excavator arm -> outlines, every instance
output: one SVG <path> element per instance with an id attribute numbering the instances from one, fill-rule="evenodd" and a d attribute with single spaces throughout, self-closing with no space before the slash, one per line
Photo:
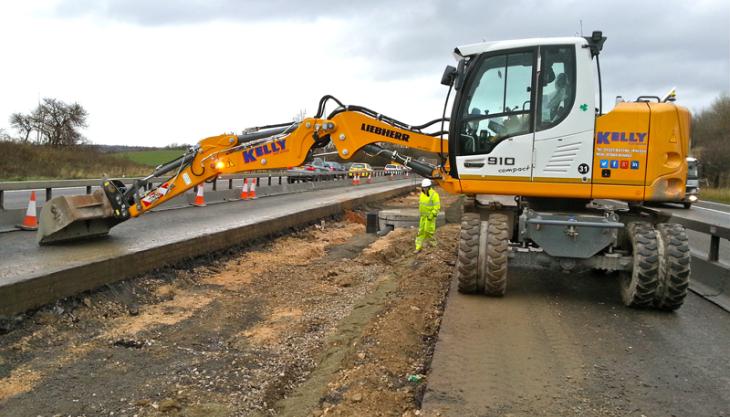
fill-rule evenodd
<path id="1" fill-rule="evenodd" d="M 443 181 L 450 180 L 444 167 L 417 161 L 396 151 L 379 147 L 377 143 L 390 143 L 431 153 L 444 155 L 448 147 L 440 132 L 428 134 L 421 131 L 445 119 L 437 119 L 422 126 L 410 126 L 360 106 L 340 106 L 326 117 L 323 116 L 325 102 L 333 97 L 325 96 L 315 117 L 305 119 L 300 122 L 274 125 L 250 129 L 240 135 L 225 134 L 204 139 L 180 157 L 161 166 L 148 176 L 127 187 L 119 181 L 105 179 L 100 190 L 89 196 L 56 197 L 43 207 L 40 217 L 38 240 L 40 244 L 52 243 L 106 235 L 111 227 L 132 217 L 136 217 L 197 186 L 222 174 L 281 169 L 300 165 L 305 162 L 313 149 L 333 143 L 341 159 L 350 159 L 360 151 L 404 164 L 423 176 Z M 151 179 L 168 175 L 168 180 L 150 189 Z"/>

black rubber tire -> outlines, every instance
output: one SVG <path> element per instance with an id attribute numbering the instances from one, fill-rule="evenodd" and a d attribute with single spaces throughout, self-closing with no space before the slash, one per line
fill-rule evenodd
<path id="1" fill-rule="evenodd" d="M 683 207 L 686 209 L 690 209 L 692 204 L 693 203 L 683 203 Z"/>
<path id="2" fill-rule="evenodd" d="M 458 282 L 458 288 L 459 292 L 467 294 L 472 294 L 479 291 L 477 284 L 478 270 L 480 223 L 480 219 L 478 213 L 466 213 L 462 216 L 458 252 L 458 256 L 456 266 L 456 274 Z"/>
<path id="3" fill-rule="evenodd" d="M 506 293 L 507 283 L 507 272 L 509 244 L 509 230 L 508 217 L 504 214 L 494 213 L 489 215 L 487 230 L 486 248 L 485 252 L 484 283 L 484 294 L 491 296 L 502 296 Z"/>
<path id="4" fill-rule="evenodd" d="M 621 277 L 621 293 L 624 304 L 630 307 L 641 308 L 648 308 L 654 306 L 654 299 L 659 281 L 659 250 L 658 233 L 651 224 L 644 222 L 635 222 L 628 225 L 628 235 L 632 246 L 633 262 L 633 269 L 630 273 L 624 272 Z"/>
<path id="5" fill-rule="evenodd" d="M 663 249 L 659 272 L 659 282 L 655 297 L 655 307 L 660 310 L 673 311 L 681 307 L 689 289 L 691 256 L 687 234 L 683 225 L 662 223 L 657 226 Z"/>

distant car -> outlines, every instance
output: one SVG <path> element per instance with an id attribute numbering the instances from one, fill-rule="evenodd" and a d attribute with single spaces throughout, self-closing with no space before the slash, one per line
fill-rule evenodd
<path id="1" fill-rule="evenodd" d="M 698 199 L 700 189 L 699 184 L 699 161 L 693 157 L 688 157 L 686 158 L 688 169 L 685 196 L 682 201 L 684 208 L 689 209 L 693 203 L 697 201 Z"/>
<path id="2" fill-rule="evenodd" d="M 348 171 L 348 177 L 352 178 L 356 175 L 363 177 L 370 177 L 373 171 L 372 167 L 366 163 L 352 163 Z"/>
<path id="3" fill-rule="evenodd" d="M 399 175 L 403 173 L 404 173 L 404 166 L 397 164 L 386 164 L 384 168 L 384 174 L 387 175 Z"/>
<path id="4" fill-rule="evenodd" d="M 325 165 L 329 169 L 331 173 L 335 174 L 335 177 L 339 178 L 343 178 L 345 177 L 347 172 L 347 168 L 342 164 L 338 162 L 332 161 L 324 161 L 324 167 Z"/>
<path id="5" fill-rule="evenodd" d="M 320 159 L 314 159 L 311 163 L 298 167 L 288 169 L 287 171 L 289 175 L 287 179 L 288 183 L 293 183 L 297 181 L 313 181 L 316 176 L 322 174 L 328 174 L 331 172 L 329 167 L 325 166 L 323 161 Z"/>

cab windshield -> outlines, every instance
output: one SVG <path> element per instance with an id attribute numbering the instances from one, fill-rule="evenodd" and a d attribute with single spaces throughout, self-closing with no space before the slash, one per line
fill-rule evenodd
<path id="1" fill-rule="evenodd" d="M 695 164 L 690 163 L 692 164 L 688 164 L 688 170 L 687 177 L 692 179 L 696 179 L 699 178 L 698 166 Z"/>
<path id="2" fill-rule="evenodd" d="M 486 57 L 480 61 L 468 87 L 466 103 L 462 110 L 462 124 L 460 128 L 460 136 L 461 154 L 466 155 L 489 153 L 494 146 L 505 138 L 530 132 L 531 91 L 533 72 L 534 54 L 531 50 Z"/>

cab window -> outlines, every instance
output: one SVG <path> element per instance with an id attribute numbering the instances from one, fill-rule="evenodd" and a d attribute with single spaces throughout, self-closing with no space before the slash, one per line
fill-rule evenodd
<path id="1" fill-rule="evenodd" d="M 507 138 L 531 132 L 531 106 L 534 52 L 524 51 L 485 57 L 477 63 L 477 67 L 466 90 L 466 99 L 461 110 L 461 124 L 459 128 L 459 155 L 488 154 L 498 143 Z"/>
<path id="2" fill-rule="evenodd" d="M 565 45 L 561 46 L 545 46 L 541 47 L 540 91 L 539 95 L 540 99 L 537 129 L 542 130 L 548 129 L 560 123 L 569 114 L 575 99 L 576 84 L 575 69 L 575 50 L 573 45 Z"/>

